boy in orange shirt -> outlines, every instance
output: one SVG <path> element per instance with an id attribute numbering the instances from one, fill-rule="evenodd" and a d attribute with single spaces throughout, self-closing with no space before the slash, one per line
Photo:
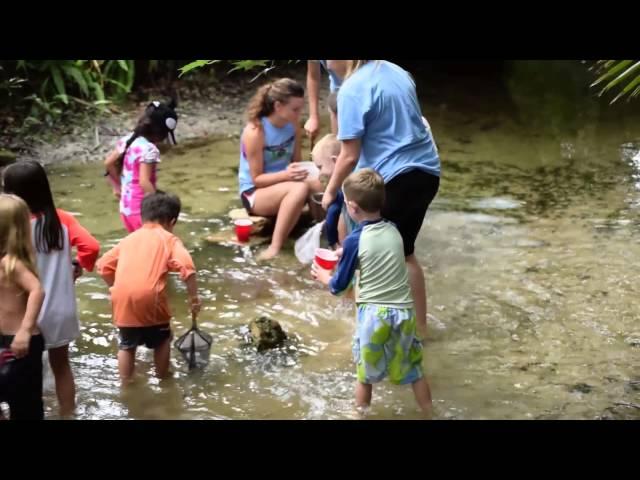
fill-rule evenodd
<path id="1" fill-rule="evenodd" d="M 136 347 L 143 344 L 154 351 L 154 360 L 157 377 L 164 378 L 169 375 L 171 329 L 170 324 L 171 315 L 165 290 L 168 272 L 178 272 L 181 279 L 186 283 L 192 314 L 196 315 L 200 311 L 201 303 L 197 292 L 196 273 L 192 258 L 178 237 L 172 233 L 181 209 L 181 203 L 178 197 L 167 193 L 158 192 L 145 196 L 141 206 L 142 228 L 130 234 L 98 261 L 96 269 L 110 287 L 114 323 L 119 328 L 119 340 L 118 365 L 120 376 L 123 382 L 130 380 L 134 372 Z"/>

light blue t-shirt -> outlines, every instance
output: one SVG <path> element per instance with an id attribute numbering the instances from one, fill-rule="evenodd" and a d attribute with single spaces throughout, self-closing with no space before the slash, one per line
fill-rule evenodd
<path id="1" fill-rule="evenodd" d="M 342 83 L 342 79 L 332 70 L 328 68 L 327 64 L 327 60 L 320 60 L 319 62 L 328 74 L 330 82 L 330 91 L 333 92 L 339 89 Z"/>
<path id="2" fill-rule="evenodd" d="M 386 61 L 369 61 L 345 80 L 338 93 L 338 140 L 360 139 L 362 144 L 361 153 L 356 169 L 369 167 L 380 173 L 386 184 L 395 177 L 410 170 L 418 169 L 440 177 L 440 160 L 431 133 L 425 129 L 413 79 L 403 68 Z"/>
<path id="3" fill-rule="evenodd" d="M 295 129 L 293 124 L 289 123 L 280 128 L 276 127 L 269 121 L 267 117 L 262 117 L 261 121 L 264 133 L 263 163 L 264 167 L 263 173 L 276 173 L 285 170 L 293 158 L 295 145 Z M 240 194 L 255 187 L 250 171 L 249 164 L 246 154 L 245 144 L 241 142 L 241 147 L 238 177 L 239 181 L 239 192 Z"/>

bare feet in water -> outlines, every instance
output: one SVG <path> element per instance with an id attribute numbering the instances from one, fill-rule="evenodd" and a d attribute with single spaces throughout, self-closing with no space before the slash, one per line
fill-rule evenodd
<path id="1" fill-rule="evenodd" d="M 268 248 L 259 253 L 256 257 L 257 261 L 264 261 L 272 259 L 278 255 L 279 251 L 280 250 L 273 247 L 274 246 L 269 246 Z"/>

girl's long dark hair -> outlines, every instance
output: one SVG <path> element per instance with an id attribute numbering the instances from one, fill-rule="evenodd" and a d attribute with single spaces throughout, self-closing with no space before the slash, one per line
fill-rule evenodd
<path id="1" fill-rule="evenodd" d="M 119 175 L 122 173 L 124 159 L 128 149 L 135 140 L 141 136 L 147 138 L 147 140 L 158 139 L 163 139 L 167 137 L 168 131 L 165 125 L 161 120 L 159 116 L 154 116 L 154 112 L 157 108 L 168 109 L 174 111 L 177 105 L 177 101 L 173 96 L 169 102 L 156 106 L 153 102 L 147 106 L 144 113 L 139 119 L 137 124 L 133 131 L 133 133 L 129 138 L 126 143 L 123 151 L 118 158 L 115 163 L 116 168 Z"/>
<path id="2" fill-rule="evenodd" d="M 31 213 L 38 216 L 35 227 L 34 238 L 36 250 L 43 253 L 48 253 L 54 250 L 62 250 L 64 246 L 64 231 L 57 214 L 55 205 L 46 173 L 44 169 L 37 161 L 23 161 L 9 166 L 3 171 L 4 192 L 16 195 L 24 200 L 27 204 Z"/>

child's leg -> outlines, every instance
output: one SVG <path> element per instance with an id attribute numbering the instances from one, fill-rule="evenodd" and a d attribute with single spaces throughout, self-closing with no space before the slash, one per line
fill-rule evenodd
<path id="1" fill-rule="evenodd" d="M 431 395 L 428 383 L 424 375 L 422 366 L 423 358 L 423 345 L 416 335 L 416 319 L 414 310 L 410 308 L 385 308 L 389 322 L 393 327 L 388 341 L 385 345 L 385 356 L 389 361 L 389 379 L 393 384 L 402 385 L 411 384 L 417 402 L 423 413 L 427 414 L 431 412 Z"/>
<path id="2" fill-rule="evenodd" d="M 427 414 L 431 412 L 432 406 L 432 400 L 429 385 L 425 377 L 423 376 L 418 380 L 412 383 L 412 388 L 417 402 L 423 413 Z"/>
<path id="3" fill-rule="evenodd" d="M 7 400 L 9 407 L 11 420 L 44 420 L 44 409 L 42 396 L 43 392 L 43 371 L 42 356 L 44 349 L 44 341 L 42 335 L 36 335 L 31 338 L 29 346 L 29 352 L 26 357 L 16 360 L 13 366 L 11 375 L 13 382 Z"/>
<path id="4" fill-rule="evenodd" d="M 118 366 L 120 377 L 123 383 L 130 382 L 133 376 L 135 364 L 135 359 L 136 347 L 128 349 L 120 349 L 117 354 L 118 362 Z"/>
<path id="5" fill-rule="evenodd" d="M 76 393 L 74 379 L 69 360 L 68 351 L 68 345 L 49 349 L 49 362 L 55 378 L 56 392 L 59 404 L 59 411 L 61 416 L 72 415 L 75 409 L 75 395 Z"/>
<path id="6" fill-rule="evenodd" d="M 135 363 L 135 357 L 137 346 L 142 344 L 142 340 L 144 328 L 138 327 L 118 327 L 119 337 L 119 350 L 117 355 L 119 374 L 123 384 L 131 381 L 134 373 Z"/>
<path id="7" fill-rule="evenodd" d="M 375 305 L 361 304 L 357 310 L 356 331 L 353 343 L 354 360 L 357 366 L 356 371 L 357 381 L 355 394 L 357 407 L 363 408 L 370 406 L 372 395 L 372 384 L 380 381 L 385 377 L 384 354 L 382 346 L 386 339 L 388 329 L 378 318 L 379 307 Z"/>
<path id="8" fill-rule="evenodd" d="M 162 379 L 169 377 L 170 357 L 170 339 L 168 339 L 154 349 L 154 359 L 156 374 L 156 376 Z"/>
<path id="9" fill-rule="evenodd" d="M 371 403 L 372 395 L 372 384 L 366 384 L 358 382 L 357 381 L 355 393 L 356 399 L 356 405 L 362 408 L 369 407 Z"/>

